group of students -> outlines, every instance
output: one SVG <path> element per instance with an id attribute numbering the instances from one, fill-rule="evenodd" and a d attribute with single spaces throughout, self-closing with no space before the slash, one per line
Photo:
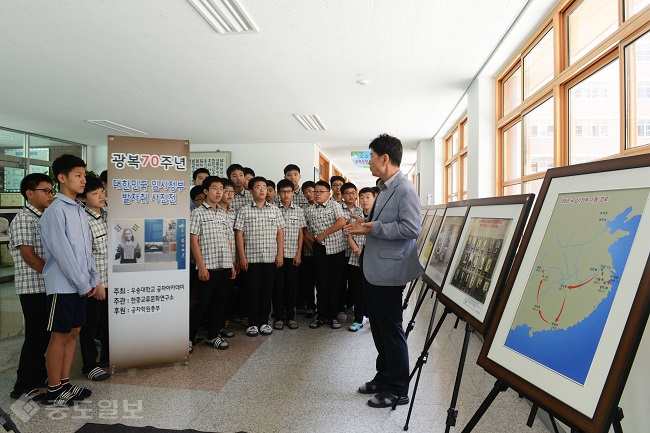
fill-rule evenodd
<path id="1" fill-rule="evenodd" d="M 195 185 L 191 190 L 190 247 L 194 269 L 191 279 L 191 295 L 189 351 L 193 351 L 201 324 L 206 324 L 206 343 L 218 349 L 227 349 L 229 345 L 226 339 L 235 336 L 228 326 L 231 318 L 237 317 L 245 327 L 247 336 L 269 335 L 275 330 L 299 328 L 295 314 L 304 314 L 310 321 L 310 328 L 315 329 L 327 324 L 337 330 L 354 305 L 354 321 L 349 327 L 349 331 L 358 331 L 365 323 L 362 281 L 359 259 L 366 237 L 345 234 L 342 228 L 352 220 L 351 215 L 362 217 L 368 215 L 377 192 L 373 187 L 359 190 L 339 176 L 332 176 L 329 183 L 324 181 L 300 183 L 300 168 L 293 163 L 284 167 L 284 178 L 277 183 L 255 175 L 252 169 L 236 164 L 228 166 L 226 179 L 213 176 L 203 167 L 192 173 Z M 273 327 L 269 324 L 273 316 Z"/>
<path id="2" fill-rule="evenodd" d="M 100 179 L 86 175 L 86 164 L 81 158 L 67 154 L 59 157 L 52 163 L 52 172 L 58 184 L 59 192 L 54 200 L 54 186 L 49 176 L 41 173 L 28 174 L 21 182 L 20 189 L 27 205 L 11 221 L 9 248 L 15 264 L 15 287 L 20 300 L 25 322 L 25 335 L 20 357 L 16 383 L 9 397 L 16 399 L 23 397 L 58 406 L 71 405 L 90 396 L 91 390 L 71 384 L 69 379 L 77 338 L 81 339 L 82 374 L 89 380 L 107 380 L 111 375 L 104 370 L 108 365 L 108 303 L 106 299 L 108 256 L 105 184 Z M 100 340 L 101 348 L 98 354 L 96 340 Z"/>
<path id="3" fill-rule="evenodd" d="M 229 319 L 238 313 L 248 336 L 269 335 L 274 330 L 299 328 L 295 315 L 303 313 L 314 330 L 326 323 L 333 329 L 339 328 L 354 304 L 354 321 L 348 329 L 357 332 L 365 322 L 359 258 L 364 245 L 364 236 L 346 235 L 342 229 L 351 219 L 350 215 L 364 216 L 369 213 L 376 195 L 375 188 L 358 189 L 337 175 L 329 181 L 305 182 L 300 186 L 300 168 L 292 163 L 284 168 L 284 177 L 277 185 L 236 163 L 227 169 L 227 178 L 212 176 L 205 168 L 193 172 L 195 186 L 191 191 L 190 245 L 192 266 L 189 350 L 191 354 L 200 326 L 207 323 L 207 344 L 219 349 L 229 348 L 226 339 L 235 335 L 228 327 Z M 41 173 L 28 174 L 21 182 L 20 188 L 26 204 L 11 222 L 9 248 L 15 264 L 15 284 L 25 319 L 25 335 L 15 385 L 9 396 L 15 399 L 23 397 L 58 406 L 72 405 L 90 396 L 93 391 L 70 383 L 70 372 L 78 337 L 80 341 L 84 377 L 97 382 L 111 377 L 107 371 L 109 350 L 107 289 L 109 256 L 107 234 L 106 171 L 98 178 L 86 175 L 86 164 L 80 157 L 66 154 L 53 161 L 52 172 L 58 186 L 57 198 L 51 177 Z M 273 328 L 269 324 L 270 315 L 274 317 Z"/>

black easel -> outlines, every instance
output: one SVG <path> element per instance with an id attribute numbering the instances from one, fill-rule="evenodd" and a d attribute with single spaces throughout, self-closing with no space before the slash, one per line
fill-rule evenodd
<path id="1" fill-rule="evenodd" d="M 407 340 L 410 333 L 413 329 L 415 324 L 415 319 L 419 311 L 422 306 L 427 295 L 428 291 L 431 291 L 431 298 L 436 293 L 430 285 L 423 281 L 416 305 L 410 320 L 409 321 L 406 328 L 405 333 Z M 438 299 L 436 298 L 433 309 L 433 313 L 432 317 L 435 316 L 437 309 L 438 303 Z"/>
<path id="2" fill-rule="evenodd" d="M 446 305 L 444 311 L 435 328 L 432 333 L 427 332 L 427 340 L 414 368 L 409 377 L 407 382 L 399 394 L 392 407 L 394 411 L 400 398 L 406 394 L 411 381 L 417 372 L 417 376 L 410 402 L 406 423 L 404 427 L 404 431 L 408 430 L 408 425 L 416 395 L 423 365 L 427 362 L 429 353 L 428 354 L 429 349 L 448 314 L 452 312 Z M 429 332 L 435 319 L 435 309 L 432 315 L 429 326 Z"/>
<path id="3" fill-rule="evenodd" d="M 465 331 L 465 335 L 461 352 L 454 388 L 450 405 L 447 414 L 445 433 L 449 432 L 451 427 L 456 425 L 458 411 L 455 406 L 456 406 L 466 358 L 470 336 L 474 333 L 474 329 L 468 324 L 466 324 Z M 458 324 L 458 319 L 456 325 Z"/>
<path id="4" fill-rule="evenodd" d="M 493 388 L 465 427 L 461 433 L 471 433 L 474 428 L 500 392 L 506 391 L 509 387 L 504 381 L 498 379 Z M 622 408 L 616 406 L 612 411 L 609 423 L 614 429 L 615 433 L 623 433 L 621 421 L 624 417 Z M 533 405 L 527 424 L 530 427 L 539 407 L 538 403 L 532 401 Z M 548 411 L 555 432 L 559 432 L 555 423 L 553 414 Z M 580 430 L 570 425 L 570 433 L 580 433 Z"/>
<path id="5" fill-rule="evenodd" d="M 10 432 L 20 433 L 17 426 L 16 425 L 11 418 L 11 416 L 5 412 L 0 408 L 0 426 L 2 426 L 3 427 L 5 431 Z"/>
<path id="6" fill-rule="evenodd" d="M 417 279 L 412 281 L 411 282 L 407 294 L 404 300 L 402 307 L 404 311 L 408 307 L 410 298 L 411 297 L 417 283 Z M 426 283 L 422 280 L 422 281 L 421 287 L 420 292 Z"/>

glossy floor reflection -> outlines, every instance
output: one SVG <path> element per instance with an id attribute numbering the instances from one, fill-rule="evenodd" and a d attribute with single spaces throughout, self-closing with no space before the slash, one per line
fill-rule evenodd
<path id="1" fill-rule="evenodd" d="M 270 336 L 253 339 L 243 336 L 243 329 L 237 325 L 231 328 L 238 334 L 227 351 L 220 351 L 199 343 L 191 357 L 189 366 L 174 366 L 121 373 L 105 382 L 92 383 L 82 378 L 77 355 L 72 380 L 93 390 L 92 401 L 69 409 L 55 410 L 40 405 L 11 400 L 8 396 L 15 378 L 15 365 L 0 372 L 0 407 L 10 414 L 23 433 L 73 433 L 85 423 L 120 423 L 136 426 L 152 425 L 161 428 L 189 428 L 209 432 L 289 433 L 296 432 L 402 432 L 409 406 L 400 406 L 396 411 L 370 408 L 366 403 L 368 396 L 356 393 L 357 387 L 374 376 L 374 359 L 376 354 L 368 325 L 357 333 L 348 332 L 347 325 L 336 331 L 324 326 L 316 330 L 308 329 L 308 319 L 300 318 L 300 329 L 276 331 Z M 443 432 L 465 331 L 462 323 L 454 330 L 455 317 L 449 315 L 433 344 L 423 370 L 408 432 Z M 511 432 L 550 432 L 538 418 L 532 429 L 525 426 L 531 405 L 512 390 L 500 394 L 474 431 L 478 433 Z M 475 364 L 482 342 L 474 335 L 470 340 L 465 370 L 457 406 L 458 412 L 457 426 L 450 430 L 460 432 L 496 381 Z M 412 367 L 423 347 L 433 302 L 428 298 L 409 340 Z M 410 308 L 405 315 L 405 321 L 411 316 Z"/>

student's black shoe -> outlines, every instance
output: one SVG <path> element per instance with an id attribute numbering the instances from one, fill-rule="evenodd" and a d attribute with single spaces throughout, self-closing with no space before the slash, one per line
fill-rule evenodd
<path id="1" fill-rule="evenodd" d="M 397 400 L 397 405 L 405 405 L 409 403 L 409 396 L 403 396 L 399 398 L 391 393 L 386 391 L 384 391 L 372 397 L 368 401 L 368 405 L 375 408 L 384 408 L 391 407 Z"/>

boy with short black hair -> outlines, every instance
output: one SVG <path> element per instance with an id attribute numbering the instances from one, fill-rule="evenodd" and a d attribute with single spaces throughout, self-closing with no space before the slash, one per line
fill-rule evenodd
<path id="1" fill-rule="evenodd" d="M 249 167 L 243 167 L 245 181 L 244 188 L 250 191 L 252 189 L 252 185 L 248 184 L 253 177 L 257 176 L 256 175 L 253 169 Z"/>
<path id="2" fill-rule="evenodd" d="M 205 195 L 204 190 L 202 185 L 195 185 L 190 191 L 190 195 L 192 203 L 195 206 L 190 208 L 193 209 L 197 207 L 202 205 L 205 199 Z"/>
<path id="3" fill-rule="evenodd" d="M 209 176 L 204 181 L 203 185 L 206 201 L 192 212 L 190 222 L 190 246 L 198 268 L 198 277 L 196 301 L 190 312 L 189 352 L 192 353 L 197 333 L 204 316 L 207 312 L 208 324 L 206 343 L 214 348 L 225 350 L 230 346 L 225 340 L 224 314 L 230 280 L 234 279 L 236 275 L 232 253 L 233 247 L 230 242 L 230 222 L 225 212 L 221 211 L 219 204 L 224 192 L 224 186 L 222 180 L 215 176 Z"/>
<path id="4" fill-rule="evenodd" d="M 271 300 L 276 268 L 283 265 L 284 236 L 283 229 L 285 225 L 282 216 L 278 207 L 266 202 L 267 184 L 266 179 L 259 177 L 254 177 L 249 181 L 252 188 L 253 200 L 247 205 L 242 207 L 238 212 L 234 228 L 240 268 L 247 274 L 247 300 L 248 326 L 246 335 L 253 337 L 259 334 L 268 335 L 272 334 L 272 328 L 268 324 L 271 307 Z"/>
<path id="5" fill-rule="evenodd" d="M 232 203 L 233 210 L 234 209 L 236 213 L 242 206 L 247 205 L 252 201 L 252 196 L 250 191 L 244 186 L 247 185 L 244 173 L 244 167 L 239 164 L 231 164 L 227 170 L 227 177 L 234 183 L 235 192 Z"/>
<path id="6" fill-rule="evenodd" d="M 198 186 L 202 188 L 202 184 L 205 178 L 209 176 L 210 176 L 209 170 L 205 168 L 197 168 L 193 173 L 193 182 L 195 186 Z M 195 207 L 200 205 L 195 204 L 194 199 L 191 197 L 190 209 L 194 209 Z"/>
<path id="7" fill-rule="evenodd" d="M 91 240 L 93 256 L 103 287 L 98 287 L 94 295 L 88 298 L 86 308 L 86 324 L 81 327 L 79 338 L 82 358 L 82 372 L 85 377 L 94 381 L 102 381 L 108 379 L 112 376 L 101 367 L 108 367 L 109 357 L 108 316 L 108 303 L 106 293 L 108 286 L 108 268 L 107 213 L 105 207 L 105 197 L 104 190 L 101 180 L 92 176 L 87 176 L 83 193 L 79 195 L 80 200 L 84 203 L 92 240 Z M 98 352 L 95 340 L 96 335 L 101 343 L 100 359 L 97 361 Z"/>
<path id="8" fill-rule="evenodd" d="M 341 205 L 346 222 L 350 221 L 350 215 L 362 216 L 363 212 L 362 208 L 356 205 L 357 195 L 357 187 L 353 183 L 347 182 L 340 188 L 343 198 Z M 345 321 L 347 316 L 346 313 L 346 305 L 348 310 L 352 309 L 353 301 L 352 291 L 349 288 L 349 279 L 348 266 L 345 265 L 342 272 L 341 285 L 340 287 L 337 318 L 340 321 Z M 345 255 L 346 258 L 345 263 L 347 264 L 352 253 L 352 249 L 346 242 Z M 344 233 L 344 237 L 347 239 L 347 234 Z"/>
<path id="9" fill-rule="evenodd" d="M 348 329 L 352 332 L 356 332 L 360 330 L 368 320 L 365 314 L 365 305 L 362 282 L 362 276 L 359 259 L 365 245 L 365 235 L 348 235 L 348 243 L 352 251 L 347 265 L 349 278 L 349 287 L 352 294 L 354 305 L 354 320 Z M 372 188 L 364 187 L 359 192 L 359 199 L 363 213 L 359 216 L 367 217 L 373 205 L 376 195 Z"/>
<path id="10" fill-rule="evenodd" d="M 275 318 L 274 329 L 283 329 L 285 320 L 289 329 L 298 329 L 298 324 L 295 320 L 295 304 L 302 253 L 303 235 L 302 230 L 306 225 L 304 210 L 291 202 L 294 195 L 293 183 L 287 179 L 282 179 L 278 184 L 278 190 L 281 202 L 279 206 L 285 223 L 284 236 L 283 265 L 277 269 L 274 291 L 274 306 Z"/>
<path id="11" fill-rule="evenodd" d="M 342 202 L 343 198 L 342 196 L 342 192 L 341 188 L 345 182 L 345 179 L 341 176 L 335 175 L 330 177 L 331 191 L 331 200 L 338 202 Z"/>
<path id="12" fill-rule="evenodd" d="M 266 201 L 269 203 L 273 204 L 275 203 L 275 199 L 277 196 L 276 190 L 276 186 L 275 182 L 272 181 L 267 179 L 267 192 Z"/>
<path id="13" fill-rule="evenodd" d="M 42 399 L 45 395 L 39 388 L 44 387 L 47 379 L 45 354 L 51 335 L 47 330 L 47 300 L 45 284 L 42 273 L 46 261 L 38 225 L 39 221 L 44 211 L 53 201 L 53 187 L 50 177 L 41 173 L 32 173 L 23 178 L 20 185 L 20 191 L 26 202 L 25 207 L 15 216 L 10 225 L 9 249 L 15 265 L 15 274 L 14 279 L 16 292 L 19 297 L 24 319 L 25 332 L 17 372 L 17 378 L 9 397 L 19 399 L 24 394 L 29 398 L 37 400 Z"/>
<path id="14" fill-rule="evenodd" d="M 299 280 L 300 280 L 297 298 L 297 314 L 304 314 L 306 319 L 311 319 L 314 317 L 316 308 L 315 299 L 315 273 L 312 247 L 312 243 L 303 235 L 303 255 L 299 273 Z M 314 204 L 314 196 L 313 192 L 316 184 L 312 181 L 307 181 L 302 184 L 302 196 L 306 204 L 302 206 L 303 210 Z"/>
<path id="15" fill-rule="evenodd" d="M 80 329 L 86 322 L 86 306 L 87 298 L 93 296 L 98 288 L 103 288 L 92 254 L 89 226 L 81 202 L 76 199 L 77 195 L 83 193 L 86 182 L 85 162 L 80 158 L 73 155 L 66 154 L 59 157 L 53 162 L 52 171 L 59 184 L 59 193 L 54 201 L 42 215 L 39 225 L 46 258 L 43 274 L 47 293 L 49 314 L 47 329 L 52 332 L 46 355 L 46 360 L 48 375 L 48 390 L 43 403 L 60 406 L 71 405 L 76 401 L 82 400 L 91 394 L 90 390 L 73 386 L 68 382 L 77 339 Z"/>
<path id="16" fill-rule="evenodd" d="M 299 183 L 301 176 L 300 169 L 297 165 L 293 164 L 288 164 L 284 169 L 284 178 L 289 180 L 293 183 L 294 195 L 292 199 L 292 204 L 297 206 L 303 208 L 307 205 L 307 201 L 304 196 L 301 190 Z M 280 200 L 278 196 L 276 196 L 276 203 L 280 204 Z"/>
<path id="17" fill-rule="evenodd" d="M 310 328 L 314 329 L 318 328 L 327 321 L 332 329 L 337 329 L 341 326 L 336 316 L 336 311 L 342 270 L 345 265 L 345 257 L 344 253 L 346 242 L 342 230 L 346 221 L 340 204 L 329 199 L 330 185 L 324 181 L 318 181 L 314 190 L 315 204 L 306 209 L 307 231 L 305 235 L 313 244 L 314 261 L 316 270 L 318 306 L 318 315 L 310 324 Z"/>

